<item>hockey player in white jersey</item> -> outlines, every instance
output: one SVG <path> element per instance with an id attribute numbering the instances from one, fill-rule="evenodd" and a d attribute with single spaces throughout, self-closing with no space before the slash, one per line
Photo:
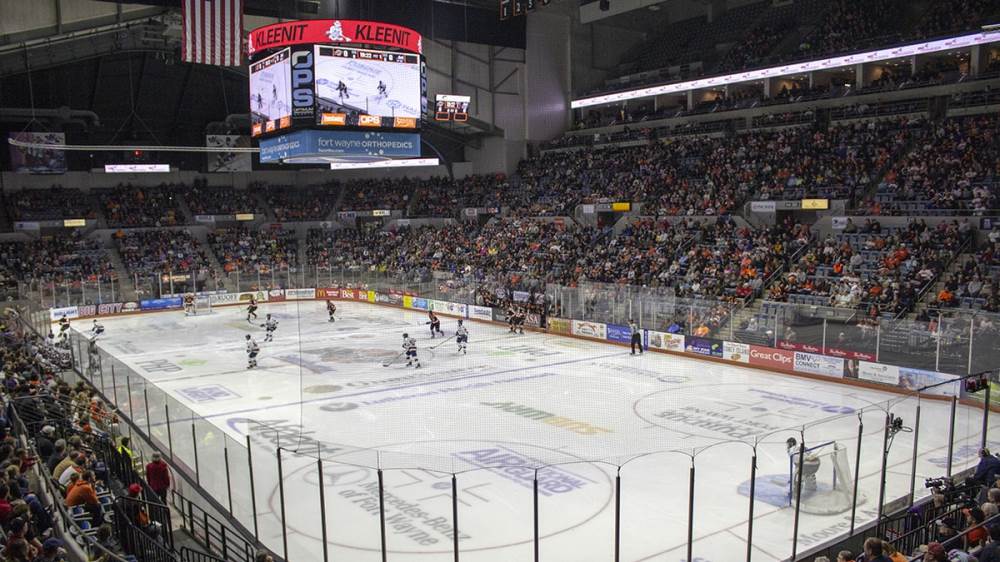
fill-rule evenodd
<path id="1" fill-rule="evenodd" d="M 248 357 L 248 364 L 247 369 L 251 369 L 257 367 L 257 359 L 256 359 L 260 349 L 258 343 L 254 340 L 250 334 L 246 334 L 246 350 Z"/>
<path id="2" fill-rule="evenodd" d="M 263 342 L 273 342 L 273 334 L 276 329 L 278 325 L 278 321 L 271 316 L 270 312 L 266 317 L 265 323 L 261 324 L 260 327 L 265 328 L 266 332 Z"/>
<path id="3" fill-rule="evenodd" d="M 459 319 L 458 322 L 458 326 L 456 332 L 456 341 L 458 345 L 458 353 L 467 354 L 468 331 L 464 325 L 463 320 Z"/>
<path id="4" fill-rule="evenodd" d="M 403 347 L 407 361 L 407 367 L 415 365 L 416 368 L 421 368 L 420 362 L 417 356 L 417 346 L 415 338 L 409 337 L 408 333 L 403 333 Z"/>
<path id="5" fill-rule="evenodd" d="M 98 321 L 94 318 L 91 330 L 92 336 L 95 337 L 104 333 L 104 326 L 98 323 Z"/>

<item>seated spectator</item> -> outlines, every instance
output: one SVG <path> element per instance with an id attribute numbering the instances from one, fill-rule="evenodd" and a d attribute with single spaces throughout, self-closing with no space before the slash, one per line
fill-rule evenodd
<path id="1" fill-rule="evenodd" d="M 92 471 L 84 472 L 80 482 L 69 491 L 65 502 L 67 507 L 82 507 L 89 512 L 92 520 L 96 522 L 102 521 L 102 508 L 94 487 L 95 477 Z"/>

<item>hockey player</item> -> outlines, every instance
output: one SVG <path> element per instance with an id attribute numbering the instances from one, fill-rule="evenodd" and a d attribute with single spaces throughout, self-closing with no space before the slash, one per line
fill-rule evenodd
<path id="1" fill-rule="evenodd" d="M 265 328 L 266 332 L 263 342 L 269 342 L 273 341 L 273 334 L 277 327 L 278 323 L 277 319 L 273 319 L 271 314 L 267 314 L 265 323 L 260 325 L 261 327 Z"/>
<path id="2" fill-rule="evenodd" d="M 68 335 L 68 331 L 70 327 L 70 321 L 64 314 L 60 319 L 58 323 L 60 328 L 59 333 L 60 337 L 65 337 Z"/>
<path id="3" fill-rule="evenodd" d="M 384 82 L 380 80 L 378 86 L 377 85 L 377 90 L 379 97 L 386 97 L 387 95 L 387 88 Z"/>
<path id="4" fill-rule="evenodd" d="M 335 313 L 337 308 L 333 301 L 328 299 L 326 302 L 326 307 L 329 317 L 328 322 L 332 323 L 335 322 Z"/>
<path id="5" fill-rule="evenodd" d="M 801 461 L 801 472 L 802 490 L 812 492 L 817 490 L 817 474 L 819 470 L 821 462 L 817 456 L 807 451 Z M 799 478 L 800 462 L 799 456 L 802 449 L 795 438 L 790 438 L 786 440 L 787 452 L 792 462 L 793 472 L 793 485 L 792 489 L 796 489 L 794 483 Z"/>
<path id="6" fill-rule="evenodd" d="M 183 305 L 184 313 L 187 317 L 195 313 L 195 299 L 194 295 L 189 294 L 185 295 Z"/>
<path id="7" fill-rule="evenodd" d="M 348 99 L 350 98 L 347 85 L 342 81 L 338 81 L 338 84 L 336 89 L 339 94 L 339 96 L 342 103 L 345 98 Z"/>
<path id="8" fill-rule="evenodd" d="M 415 338 L 411 338 L 407 333 L 403 333 L 403 347 L 407 361 L 407 367 L 415 365 L 416 369 L 421 367 L 417 353 L 417 346 Z"/>
<path id="9" fill-rule="evenodd" d="M 426 323 L 430 325 L 430 331 L 433 339 L 438 333 L 443 336 L 444 334 L 440 327 L 440 319 L 435 315 L 433 311 L 428 311 L 429 321 Z"/>
<path id="10" fill-rule="evenodd" d="M 246 350 L 248 357 L 248 364 L 247 369 L 251 369 L 257 367 L 257 356 L 259 352 L 259 344 L 254 340 L 250 334 L 246 334 Z"/>
<path id="11" fill-rule="evenodd" d="M 94 318 L 91 330 L 92 336 L 95 337 L 104 333 L 104 326 L 98 323 L 98 321 Z"/>
<path id="12" fill-rule="evenodd" d="M 463 325 L 463 320 L 459 319 L 458 322 L 458 326 L 456 332 L 456 339 L 458 346 L 458 351 L 465 355 L 467 352 L 468 332 L 467 328 Z"/>
<path id="13" fill-rule="evenodd" d="M 630 320 L 629 326 L 631 337 L 631 355 L 635 355 L 637 347 L 640 355 L 643 353 L 642 338 L 641 332 L 638 326 L 634 321 Z"/>
<path id="14" fill-rule="evenodd" d="M 512 306 L 508 311 L 508 315 L 509 333 L 519 333 L 523 335 L 523 326 L 526 316 L 524 310 L 518 307 Z"/>
<path id="15" fill-rule="evenodd" d="M 256 310 L 258 309 L 258 305 L 256 300 L 252 295 L 247 309 L 247 322 L 251 324 L 251 316 L 255 321 L 257 318 Z"/>

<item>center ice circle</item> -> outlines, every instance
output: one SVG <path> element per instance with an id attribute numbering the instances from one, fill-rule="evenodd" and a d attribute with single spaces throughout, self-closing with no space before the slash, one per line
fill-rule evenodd
<path id="1" fill-rule="evenodd" d="M 539 531 L 542 539 L 564 533 L 587 523 L 610 506 L 613 492 L 612 479 L 605 468 L 562 451 L 519 442 L 468 440 L 435 440 L 395 444 L 377 447 L 382 454 L 385 510 L 391 553 L 451 553 L 453 532 L 451 474 L 457 474 L 460 550 L 466 552 L 505 548 L 533 541 L 532 511 L 535 470 L 539 481 Z M 378 469 L 352 463 L 350 457 L 324 458 L 323 477 L 328 517 L 328 539 L 331 544 L 366 551 L 379 551 Z M 305 484 L 308 495 L 299 489 L 292 496 L 293 509 L 301 509 L 305 498 L 318 498 L 318 471 L 314 460 L 300 466 L 286 476 L 286 495 L 290 481 Z M 320 526 L 314 517 L 299 519 L 289 517 L 288 528 L 298 533 L 321 541 Z M 278 493 L 271 496 L 271 509 L 280 510 Z M 411 458 L 407 450 L 419 450 Z M 429 469 L 408 468 L 419 464 Z"/>

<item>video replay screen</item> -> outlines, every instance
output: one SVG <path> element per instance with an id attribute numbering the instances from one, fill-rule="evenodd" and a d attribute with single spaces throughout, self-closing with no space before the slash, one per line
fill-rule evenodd
<path id="1" fill-rule="evenodd" d="M 420 120 L 422 103 L 420 56 L 416 54 L 329 46 L 316 46 L 315 69 L 318 125 L 352 125 L 394 127 L 410 127 Z"/>
<path id="2" fill-rule="evenodd" d="M 281 126 L 281 121 L 289 121 L 291 114 L 291 76 L 290 49 L 285 49 L 250 65 L 250 98 L 251 124 L 255 135 L 270 131 Z"/>

